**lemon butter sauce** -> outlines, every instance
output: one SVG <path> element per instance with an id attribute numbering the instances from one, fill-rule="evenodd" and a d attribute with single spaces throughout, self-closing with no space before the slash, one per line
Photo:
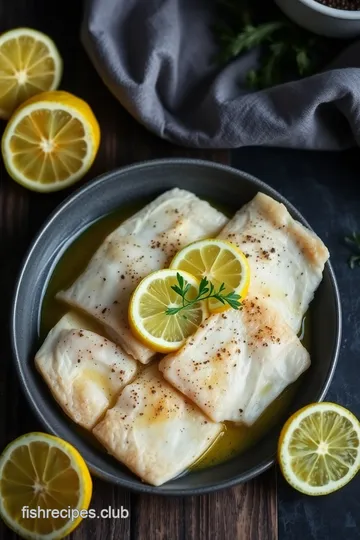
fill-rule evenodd
<path id="1" fill-rule="evenodd" d="M 83 271 L 96 250 L 107 236 L 126 219 L 142 208 L 147 200 L 140 203 L 123 208 L 104 217 L 93 224 L 74 241 L 63 254 L 55 268 L 48 285 L 43 302 L 41 316 L 40 337 L 42 341 L 51 329 L 69 309 L 66 305 L 55 299 L 56 293 L 70 286 Z M 225 461 L 245 451 L 253 446 L 276 425 L 283 421 L 290 404 L 299 385 L 299 380 L 291 385 L 272 403 L 252 426 L 239 425 L 229 422 L 224 423 L 224 430 L 209 449 L 190 469 L 194 470 L 212 466 Z M 300 338 L 307 349 L 309 344 L 308 317 L 304 319 Z M 104 333 L 99 324 L 99 333 Z M 223 213 L 225 208 L 219 208 Z M 94 440 L 94 444 L 98 445 Z"/>

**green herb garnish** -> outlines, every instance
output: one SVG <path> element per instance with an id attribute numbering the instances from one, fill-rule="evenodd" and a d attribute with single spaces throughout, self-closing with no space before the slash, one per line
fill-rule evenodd
<path id="1" fill-rule="evenodd" d="M 351 249 L 354 253 L 354 254 L 349 257 L 349 265 L 352 270 L 356 267 L 354 266 L 360 266 L 360 233 L 353 232 L 350 236 L 346 236 L 344 239 L 346 243 Z"/>
<path id="2" fill-rule="evenodd" d="M 195 303 L 212 298 L 216 299 L 223 304 L 227 304 L 234 309 L 239 309 L 241 306 L 240 300 L 241 296 L 233 292 L 227 294 L 223 294 L 225 287 L 224 283 L 221 284 L 218 290 L 216 290 L 213 284 L 206 278 L 202 278 L 197 295 L 194 299 L 189 299 L 186 297 L 191 287 L 191 286 L 183 277 L 180 273 L 177 273 L 177 280 L 178 284 L 171 287 L 182 299 L 182 305 L 178 307 L 168 308 L 165 313 L 168 315 L 174 315 L 193 306 Z"/>
<path id="3" fill-rule="evenodd" d="M 260 10 L 253 0 L 217 0 L 217 6 L 216 23 L 214 27 L 214 34 L 219 46 L 219 52 L 216 59 L 220 64 L 227 63 L 239 55 L 254 49 L 259 49 L 258 66 L 247 73 L 246 82 L 250 88 L 259 89 L 270 87 L 284 82 L 316 73 L 333 57 L 339 48 L 335 40 L 314 35 L 298 26 L 285 17 L 277 8 L 264 10 L 261 3 Z"/>
<path id="4" fill-rule="evenodd" d="M 228 27 L 222 25 L 222 30 L 219 30 L 219 37 L 222 44 L 222 49 L 218 59 L 223 62 L 227 62 L 238 55 L 262 44 L 271 38 L 274 32 L 285 26 L 283 22 L 271 22 L 256 26 L 249 24 L 245 25 L 239 33 L 234 32 Z"/>

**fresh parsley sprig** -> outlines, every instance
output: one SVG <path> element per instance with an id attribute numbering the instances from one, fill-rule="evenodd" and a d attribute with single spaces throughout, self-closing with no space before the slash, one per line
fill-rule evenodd
<path id="1" fill-rule="evenodd" d="M 168 315 L 175 315 L 181 311 L 189 308 L 198 302 L 212 298 L 216 299 L 223 304 L 227 304 L 234 309 L 239 309 L 241 306 L 240 300 L 241 296 L 233 292 L 224 295 L 225 285 L 223 282 L 217 290 L 216 290 L 213 284 L 205 277 L 201 280 L 198 292 L 195 298 L 191 299 L 187 298 L 187 295 L 191 287 L 191 286 L 183 277 L 180 273 L 177 273 L 177 284 L 171 287 L 182 299 L 182 305 L 177 307 L 169 308 L 164 312 Z"/>
<path id="2" fill-rule="evenodd" d="M 269 87 L 316 73 L 331 60 L 341 47 L 337 40 L 316 36 L 301 28 L 285 17 L 276 6 L 269 6 L 253 0 L 217 0 L 216 21 L 213 28 L 215 38 L 219 46 L 218 53 L 215 60 L 220 64 L 225 64 L 242 54 L 250 51 L 257 50 L 257 66 L 249 71 L 246 78 L 247 86 L 253 89 L 261 89 Z"/>
<path id="3" fill-rule="evenodd" d="M 215 27 L 217 32 L 218 40 L 221 46 L 219 55 L 217 57 L 220 63 L 226 63 L 235 57 L 242 53 L 250 50 L 270 40 L 275 32 L 285 26 L 285 23 L 281 21 L 276 21 L 259 25 L 247 24 L 238 32 L 234 31 L 229 27 L 224 24 Z"/>
<path id="4" fill-rule="evenodd" d="M 349 265 L 352 270 L 356 267 L 354 266 L 360 266 L 360 233 L 353 232 L 350 236 L 346 236 L 344 239 L 346 243 L 354 253 L 354 254 L 349 257 Z"/>

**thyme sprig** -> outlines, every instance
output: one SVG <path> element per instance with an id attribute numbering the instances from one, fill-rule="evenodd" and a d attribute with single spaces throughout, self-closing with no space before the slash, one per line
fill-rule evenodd
<path id="1" fill-rule="evenodd" d="M 258 0 L 216 0 L 216 21 L 213 27 L 213 31 L 218 47 L 218 53 L 215 59 L 221 65 L 228 63 L 240 55 L 254 50 L 258 51 L 258 59 L 255 67 L 248 72 L 246 78 L 247 86 L 256 90 L 267 88 L 316 73 L 322 69 L 335 55 L 342 46 L 339 41 L 315 35 L 301 28 L 281 14 L 279 9 L 270 5 L 274 2 L 263 3 Z"/>
<path id="2" fill-rule="evenodd" d="M 191 287 L 190 283 L 187 282 L 180 273 L 177 273 L 177 284 L 171 287 L 182 299 L 182 306 L 168 308 L 165 313 L 168 315 L 175 315 L 181 311 L 188 309 L 195 304 L 202 301 L 214 298 L 224 305 L 227 304 L 233 309 L 237 309 L 241 308 L 240 295 L 233 292 L 224 295 L 225 285 L 223 282 L 217 290 L 213 284 L 205 277 L 201 280 L 196 298 L 190 299 L 186 297 Z"/>

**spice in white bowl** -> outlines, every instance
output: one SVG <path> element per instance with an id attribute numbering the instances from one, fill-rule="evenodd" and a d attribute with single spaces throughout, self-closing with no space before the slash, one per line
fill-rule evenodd
<path id="1" fill-rule="evenodd" d="M 275 2 L 289 18 L 300 26 L 316 34 L 334 38 L 351 39 L 360 37 L 360 0 L 275 0 Z"/>
<path id="2" fill-rule="evenodd" d="M 360 11 L 360 0 L 315 0 L 319 3 L 331 8 L 335 9 L 351 11 Z"/>

